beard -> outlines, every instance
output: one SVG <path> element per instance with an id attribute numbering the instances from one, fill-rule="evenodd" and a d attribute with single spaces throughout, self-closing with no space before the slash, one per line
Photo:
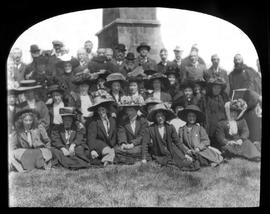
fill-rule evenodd
<path id="1" fill-rule="evenodd" d="M 244 64 L 242 63 L 235 63 L 234 68 L 237 72 L 239 72 L 243 70 L 243 68 Z"/>

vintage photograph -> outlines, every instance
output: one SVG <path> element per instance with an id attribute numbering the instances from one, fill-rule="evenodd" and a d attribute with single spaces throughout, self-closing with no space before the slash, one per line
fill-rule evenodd
<path id="1" fill-rule="evenodd" d="M 259 207 L 260 201 L 262 103 L 262 91 L 260 61 L 254 45 L 251 40 L 240 28 L 225 20 L 206 14 L 189 10 L 157 7 L 120 7 L 83 10 L 59 15 L 39 22 L 27 29 L 17 38 L 10 51 L 6 64 L 8 132 L 8 183 L 9 207 Z"/>

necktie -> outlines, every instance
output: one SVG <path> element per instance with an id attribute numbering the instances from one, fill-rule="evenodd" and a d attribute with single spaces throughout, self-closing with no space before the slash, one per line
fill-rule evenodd
<path id="1" fill-rule="evenodd" d="M 31 148 L 32 146 L 32 139 L 31 132 L 30 131 L 26 131 L 27 139 L 30 146 Z"/>
<path id="2" fill-rule="evenodd" d="M 66 136 L 67 144 L 71 143 L 70 142 L 69 143 L 71 131 L 70 130 L 66 130 Z"/>

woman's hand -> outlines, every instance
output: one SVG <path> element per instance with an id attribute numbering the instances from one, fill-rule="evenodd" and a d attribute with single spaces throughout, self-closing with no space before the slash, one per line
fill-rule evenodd
<path id="1" fill-rule="evenodd" d="M 187 160 L 192 161 L 193 161 L 193 158 L 190 156 L 186 154 L 185 157 Z"/>
<path id="2" fill-rule="evenodd" d="M 75 144 L 71 144 L 69 148 L 69 152 L 71 156 L 74 156 L 75 154 L 75 147 L 76 145 Z"/>
<path id="3" fill-rule="evenodd" d="M 200 152 L 200 149 L 199 148 L 195 148 L 194 152 L 195 150 L 195 154 L 196 153 Z"/>
<path id="4" fill-rule="evenodd" d="M 70 154 L 70 152 L 65 148 L 61 148 L 62 152 L 63 152 L 64 156 L 69 156 Z"/>
<path id="5" fill-rule="evenodd" d="M 94 159 L 98 157 L 99 156 L 97 152 L 94 150 L 92 152 L 91 150 L 91 155 L 92 159 Z"/>

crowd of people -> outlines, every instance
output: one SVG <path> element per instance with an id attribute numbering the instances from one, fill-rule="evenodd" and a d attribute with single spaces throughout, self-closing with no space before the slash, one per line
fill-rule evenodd
<path id="1" fill-rule="evenodd" d="M 241 54 L 236 54 L 233 60 L 235 68 L 230 73 L 220 67 L 220 57 L 214 53 L 211 58 L 212 66 L 207 68 L 204 60 L 199 55 L 198 45 L 192 46 L 189 56 L 182 59 L 183 49 L 177 45 L 173 51 L 176 59 L 168 61 L 168 52 L 165 48 L 160 50 L 160 63 L 148 57 L 152 47 L 143 41 L 137 48 L 137 53 L 127 52 L 126 44 L 118 44 L 113 48 L 99 48 L 94 54 L 92 50 L 94 44 L 90 41 L 86 41 L 83 48 L 79 49 L 76 57 L 70 55 L 63 42 L 54 40 L 52 50 L 41 50 L 35 43 L 29 47 L 33 61 L 27 65 L 22 62 L 22 51 L 18 48 L 12 49 L 7 65 L 8 101 L 9 166 L 11 171 L 26 172 L 33 169 L 47 169 L 61 167 L 69 169 L 77 169 L 93 167 L 105 167 L 109 164 L 132 164 L 139 162 L 155 161 L 162 166 L 176 167 L 185 171 L 193 171 L 205 166 L 217 166 L 231 158 L 238 157 L 253 161 L 260 161 L 261 154 L 261 74 L 245 64 Z"/>

